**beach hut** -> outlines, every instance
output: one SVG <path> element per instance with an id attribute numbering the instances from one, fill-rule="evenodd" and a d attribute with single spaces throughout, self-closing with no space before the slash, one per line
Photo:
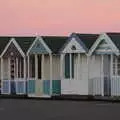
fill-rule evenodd
<path id="1" fill-rule="evenodd" d="M 1 53 L 1 85 L 1 94 L 18 95 L 28 94 L 26 92 L 26 81 L 27 77 L 26 70 L 27 72 L 26 61 L 26 54 L 25 56 L 27 49 L 28 49 L 35 38 L 33 37 L 8 37 L 10 38 L 6 40 L 2 38 L 1 39 L 3 40 L 0 40 L 0 50 L 1 48 L 3 49 Z M 4 45 L 2 47 L 2 45 L 4 41 Z"/>
<path id="2" fill-rule="evenodd" d="M 120 33 L 102 33 L 98 38 L 89 51 L 89 55 L 91 56 L 91 60 L 89 73 L 89 78 L 92 84 L 91 85 L 92 90 L 91 93 L 93 95 L 111 96 L 120 96 L 120 56 L 119 58 L 120 52 Z"/>
<path id="3" fill-rule="evenodd" d="M 60 68 L 60 55 L 59 51 L 60 49 L 63 45 L 67 39 L 67 37 L 57 36 L 38 36 L 33 43 L 29 49 L 27 53 L 28 61 L 28 79 L 27 77 L 28 84 L 27 89 L 29 98 L 30 97 L 50 97 L 54 95 L 60 95 L 61 93 Z"/>
<path id="4" fill-rule="evenodd" d="M 89 68 L 88 70 L 89 64 L 89 56 L 88 58 L 87 54 L 92 45 L 96 40 L 98 36 L 97 34 L 84 34 L 75 33 L 71 34 L 64 46 L 61 50 L 61 95 L 89 95 L 89 73 Z"/>

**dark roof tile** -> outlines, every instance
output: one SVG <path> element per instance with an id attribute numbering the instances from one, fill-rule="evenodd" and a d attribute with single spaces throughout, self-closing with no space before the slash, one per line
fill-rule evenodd
<path id="1" fill-rule="evenodd" d="M 107 34 L 111 39 L 115 45 L 116 45 L 119 50 L 120 50 L 120 33 L 107 33 Z"/>
<path id="2" fill-rule="evenodd" d="M 31 45 L 35 39 L 37 37 L 14 37 L 16 41 L 19 45 L 25 54 L 26 54 L 26 53 Z"/>
<path id="3" fill-rule="evenodd" d="M 51 50 L 53 53 L 58 53 L 59 51 L 65 43 L 67 41 L 68 37 L 64 36 L 42 36 L 43 39 L 48 46 Z"/>
<path id="4" fill-rule="evenodd" d="M 85 45 L 89 50 L 93 44 L 97 39 L 99 35 L 100 34 L 85 34 L 75 33 Z"/>
<path id="5" fill-rule="evenodd" d="M 0 54 L 1 54 L 6 46 L 10 40 L 10 37 L 0 37 Z"/>

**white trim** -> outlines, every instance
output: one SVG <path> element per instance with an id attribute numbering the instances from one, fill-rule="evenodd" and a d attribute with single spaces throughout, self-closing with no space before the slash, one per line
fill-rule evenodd
<path id="1" fill-rule="evenodd" d="M 116 46 L 112 41 L 110 37 L 105 33 L 101 34 L 95 42 L 90 49 L 88 53 L 89 56 L 92 55 L 92 54 L 95 50 L 99 44 L 103 39 L 110 45 L 113 52 L 117 55 L 119 55 L 119 50 Z"/>
<path id="2" fill-rule="evenodd" d="M 37 41 L 38 39 L 42 45 L 43 43 L 43 45 L 48 52 L 48 53 L 52 53 L 52 52 L 48 46 L 44 41 L 42 37 L 38 36 L 37 36 L 34 41 L 30 47 L 27 52 L 27 55 L 29 55 L 30 51 Z"/>
<path id="3" fill-rule="evenodd" d="M 1 54 L 0 57 L 2 57 L 4 55 L 11 43 L 13 43 L 18 50 L 22 56 L 23 58 L 25 55 L 18 43 L 16 42 L 15 38 L 11 38 L 11 39 L 8 44 L 7 44 L 5 48 Z"/>

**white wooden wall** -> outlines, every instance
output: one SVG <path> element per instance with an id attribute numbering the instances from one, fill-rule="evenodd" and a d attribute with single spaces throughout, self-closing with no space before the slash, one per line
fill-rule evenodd
<path id="1" fill-rule="evenodd" d="M 63 79 L 61 82 L 61 93 L 63 94 L 67 94 L 82 95 L 88 95 L 88 73 L 87 60 L 87 56 L 85 54 L 81 54 L 80 57 L 80 59 L 78 59 L 78 56 L 76 56 L 74 62 L 75 66 L 74 71 L 75 75 L 74 73 L 74 79 L 70 80 L 71 79 Z"/>

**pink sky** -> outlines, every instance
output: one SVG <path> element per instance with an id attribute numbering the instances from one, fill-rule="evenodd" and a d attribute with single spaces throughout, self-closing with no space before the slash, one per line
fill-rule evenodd
<path id="1" fill-rule="evenodd" d="M 116 31 L 116 32 L 120 31 L 120 0 L 0 0 L 0 35 L 35 35 L 36 33 L 42 35 L 67 35 L 71 33 L 71 32 L 90 33 L 95 33 L 109 31 Z"/>

